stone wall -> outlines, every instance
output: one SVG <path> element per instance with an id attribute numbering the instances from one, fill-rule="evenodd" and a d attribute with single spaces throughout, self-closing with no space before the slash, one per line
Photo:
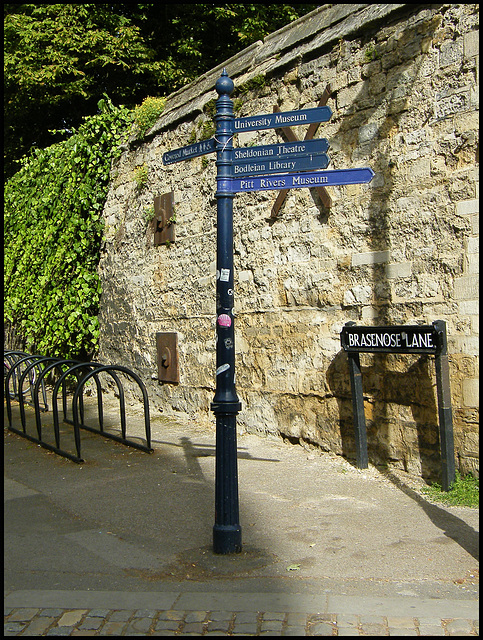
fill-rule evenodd
<path id="1" fill-rule="evenodd" d="M 215 82 L 224 66 L 235 83 L 234 101 L 237 117 L 317 106 L 325 88 L 330 87 L 331 120 L 320 125 L 315 137 L 329 138 L 330 168 L 372 167 L 376 175 L 370 184 L 327 188 L 333 204 L 327 209 L 315 190 L 292 189 L 275 218 L 270 218 L 277 191 L 237 194 L 234 200 L 234 234 L 237 389 L 242 405 L 237 427 L 252 432 L 281 434 L 354 459 L 355 450 L 347 357 L 340 347 L 339 331 L 349 319 L 365 325 L 447 323 L 456 461 L 462 472 L 478 468 L 478 4 L 342 4 L 326 5 L 252 46 L 167 99 L 166 111 L 142 141 L 132 138 L 112 171 L 112 182 L 105 208 L 105 242 L 99 269 L 102 280 L 100 360 L 130 366 L 147 382 L 153 416 L 158 411 L 215 425 L 209 408 L 215 389 L 216 173 L 214 153 L 164 167 L 162 153 L 211 136 Z M 370 461 L 377 464 L 390 463 L 427 478 L 439 475 L 440 461 L 434 357 L 361 354 Z M 180 384 L 164 384 L 157 380 L 156 332 L 178 332 Z M 174 191 L 175 242 L 154 247 L 153 201 L 156 196 Z M 280 130 L 236 133 L 235 147 L 281 142 L 286 138 Z M 142 186 L 136 178 L 144 166 L 148 181 Z M 293 132 L 302 140 L 308 128 L 299 126 Z"/>

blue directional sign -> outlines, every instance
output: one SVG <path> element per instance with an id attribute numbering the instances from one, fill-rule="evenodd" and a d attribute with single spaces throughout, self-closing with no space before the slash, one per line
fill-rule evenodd
<path id="1" fill-rule="evenodd" d="M 317 187 L 369 183 L 375 175 L 371 168 L 352 168 L 354 169 L 334 170 L 289 174 L 281 174 L 267 177 L 262 176 L 247 178 L 232 178 L 226 181 L 226 188 L 228 188 L 233 192 L 245 192 L 265 190 L 275 190 L 299 188 L 308 188 Z"/>
<path id="2" fill-rule="evenodd" d="M 295 156 L 324 153 L 328 150 L 329 144 L 327 139 L 322 138 L 304 141 L 288 142 L 260 146 L 233 148 L 233 160 L 236 162 L 260 160 L 264 160 L 274 158 L 280 159 Z"/>
<path id="3" fill-rule="evenodd" d="M 283 112 L 234 119 L 234 132 L 252 131 L 273 128 L 281 128 L 289 126 L 296 126 L 306 124 L 324 122 L 328 121 L 332 115 L 331 109 L 327 106 Z"/>
<path id="4" fill-rule="evenodd" d="M 208 140 L 199 142 L 167 152 L 163 154 L 163 164 L 170 164 L 189 159 L 216 151 L 216 142 L 213 138 Z"/>
<path id="5" fill-rule="evenodd" d="M 281 158 L 280 156 L 274 159 L 258 161 L 246 161 L 232 162 L 233 177 L 266 174 L 282 173 L 288 171 L 306 171 L 318 169 L 326 169 L 329 163 L 329 157 L 325 154 L 306 154 L 302 156 L 285 157 Z"/>

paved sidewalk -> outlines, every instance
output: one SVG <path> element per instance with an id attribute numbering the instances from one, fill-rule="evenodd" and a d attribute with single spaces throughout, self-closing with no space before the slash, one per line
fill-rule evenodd
<path id="1" fill-rule="evenodd" d="M 419 491 L 421 483 L 400 472 L 381 473 L 375 469 L 359 470 L 341 458 L 269 438 L 245 434 L 238 436 L 240 512 L 243 552 L 223 557 L 212 552 L 212 529 L 214 518 L 214 433 L 210 428 L 161 418 L 152 418 L 154 454 L 145 454 L 88 432 L 81 433 L 84 463 L 79 466 L 9 432 L 5 431 L 4 464 L 5 535 L 4 550 L 4 635 L 449 635 L 479 635 L 478 580 L 478 510 L 430 503 Z"/>
<path id="2" fill-rule="evenodd" d="M 18 592 L 6 597 L 4 635 L 253 635 L 302 636 L 325 635 L 478 635 L 478 606 L 476 602 L 463 602 L 459 600 L 423 600 L 415 598 L 380 598 L 359 596 L 247 593 L 184 592 L 161 593 L 69 592 Z"/>

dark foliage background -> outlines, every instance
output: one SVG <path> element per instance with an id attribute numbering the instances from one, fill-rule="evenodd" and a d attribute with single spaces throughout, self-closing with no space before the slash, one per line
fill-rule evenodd
<path id="1" fill-rule="evenodd" d="M 79 126 L 83 117 L 97 113 L 97 102 L 106 93 L 114 104 L 133 108 L 149 96 L 166 96 L 253 43 L 320 5 L 247 4 L 4 4 L 4 170 L 6 180 L 20 168 L 17 161 L 33 147 L 44 148 L 59 140 L 59 135 L 52 132 Z"/>

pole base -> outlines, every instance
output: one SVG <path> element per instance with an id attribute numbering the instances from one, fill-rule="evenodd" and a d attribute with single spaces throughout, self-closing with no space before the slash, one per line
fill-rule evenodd
<path id="1" fill-rule="evenodd" d="M 215 524 L 213 528 L 213 552 L 219 554 L 225 554 L 240 553 L 242 549 L 241 534 L 241 529 L 240 525 L 219 525 Z"/>

